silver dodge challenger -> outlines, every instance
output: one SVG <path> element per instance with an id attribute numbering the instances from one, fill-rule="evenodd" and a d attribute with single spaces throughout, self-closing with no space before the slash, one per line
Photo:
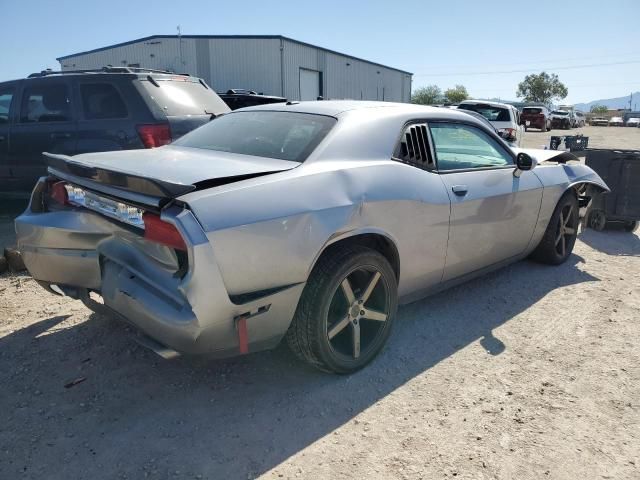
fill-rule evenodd
<path id="1" fill-rule="evenodd" d="M 31 275 L 50 292 L 82 300 L 91 310 L 133 323 L 145 344 L 167 358 L 181 353 L 229 356 L 275 347 L 284 337 L 296 356 L 325 371 L 348 373 L 362 368 L 377 355 L 390 335 L 398 306 L 527 257 L 557 266 L 572 253 L 580 222 L 579 209 L 608 187 L 597 174 L 564 151 L 512 150 L 486 123 L 461 111 L 382 102 L 322 101 L 252 107 L 223 115 L 169 145 L 157 149 L 86 154 L 71 157 L 47 153 L 48 174 L 36 184 L 27 210 L 15 221 L 19 246 Z"/>

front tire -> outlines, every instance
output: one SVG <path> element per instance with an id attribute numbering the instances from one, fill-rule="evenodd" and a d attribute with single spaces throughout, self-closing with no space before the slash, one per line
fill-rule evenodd
<path id="1" fill-rule="evenodd" d="M 624 230 L 631 233 L 636 231 L 638 229 L 639 223 L 638 221 L 626 221 L 624 225 Z"/>
<path id="2" fill-rule="evenodd" d="M 569 191 L 562 196 L 556 207 L 543 237 L 539 245 L 532 253 L 531 258 L 536 261 L 552 265 L 558 265 L 564 263 L 571 254 L 576 241 L 579 221 L 578 201 L 573 191 Z"/>
<path id="3" fill-rule="evenodd" d="M 397 281 L 395 273 L 386 258 L 377 251 L 359 246 L 337 246 L 324 253 L 314 268 L 306 285 L 286 337 L 289 347 L 297 357 L 321 370 L 342 374 L 352 373 L 362 368 L 375 358 L 388 339 L 397 312 Z"/>

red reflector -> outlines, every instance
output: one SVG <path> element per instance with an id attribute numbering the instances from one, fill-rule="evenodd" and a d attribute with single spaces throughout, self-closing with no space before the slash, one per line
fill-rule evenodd
<path id="1" fill-rule="evenodd" d="M 170 143 L 172 139 L 170 129 L 168 124 L 148 124 L 144 125 L 138 125 L 137 130 L 141 140 L 145 147 L 146 148 L 152 148 L 162 146 Z"/>
<path id="2" fill-rule="evenodd" d="M 246 321 L 246 317 L 241 317 L 237 319 L 236 323 L 238 331 L 239 351 L 240 354 L 247 354 L 249 350 L 248 347 L 248 334 Z"/>
<path id="3" fill-rule="evenodd" d="M 143 215 L 143 219 L 145 227 L 144 238 L 150 241 L 158 243 L 180 250 L 187 250 L 184 240 L 174 225 L 161 220 L 159 216 L 153 213 L 145 212 Z"/>
<path id="4" fill-rule="evenodd" d="M 55 201 L 61 205 L 65 205 L 69 204 L 68 197 L 68 193 L 65 187 L 65 181 L 59 181 L 54 183 L 49 186 L 50 197 Z"/>

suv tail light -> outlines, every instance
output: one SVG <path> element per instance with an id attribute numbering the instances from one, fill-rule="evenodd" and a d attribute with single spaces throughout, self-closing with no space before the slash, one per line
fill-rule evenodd
<path id="1" fill-rule="evenodd" d="M 68 194 L 66 182 L 62 181 L 53 181 L 49 180 L 48 187 L 48 191 L 50 198 L 60 205 L 70 205 Z"/>
<path id="2" fill-rule="evenodd" d="M 145 212 L 142 217 L 144 222 L 144 238 L 150 241 L 180 250 L 186 251 L 187 249 L 184 240 L 177 229 L 174 225 L 163 221 L 158 215 L 149 212 Z"/>
<path id="3" fill-rule="evenodd" d="M 163 146 L 171 142 L 171 132 L 168 124 L 143 124 L 136 127 L 141 140 L 145 147 L 146 148 L 151 148 Z"/>

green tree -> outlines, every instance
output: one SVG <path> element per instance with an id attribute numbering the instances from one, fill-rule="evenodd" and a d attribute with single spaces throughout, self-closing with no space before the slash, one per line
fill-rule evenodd
<path id="1" fill-rule="evenodd" d="M 462 85 L 456 85 L 455 87 L 447 89 L 444 94 L 446 99 L 449 103 L 457 104 L 469 98 L 468 90 Z"/>
<path id="2" fill-rule="evenodd" d="M 590 108 L 590 112 L 592 113 L 599 114 L 603 114 L 607 113 L 608 109 L 608 107 L 604 105 L 594 105 Z"/>
<path id="3" fill-rule="evenodd" d="M 564 99 L 568 94 L 568 88 L 561 82 L 556 74 L 548 74 L 544 71 L 539 74 L 533 74 L 527 75 L 524 79 L 518 86 L 516 96 L 523 97 L 526 102 L 539 102 L 545 104 L 549 104 L 554 100 Z"/>
<path id="4" fill-rule="evenodd" d="M 441 102 L 442 98 L 442 94 L 440 88 L 436 85 L 431 85 L 419 88 L 414 91 L 411 100 L 412 103 L 426 105 L 432 105 Z"/>

